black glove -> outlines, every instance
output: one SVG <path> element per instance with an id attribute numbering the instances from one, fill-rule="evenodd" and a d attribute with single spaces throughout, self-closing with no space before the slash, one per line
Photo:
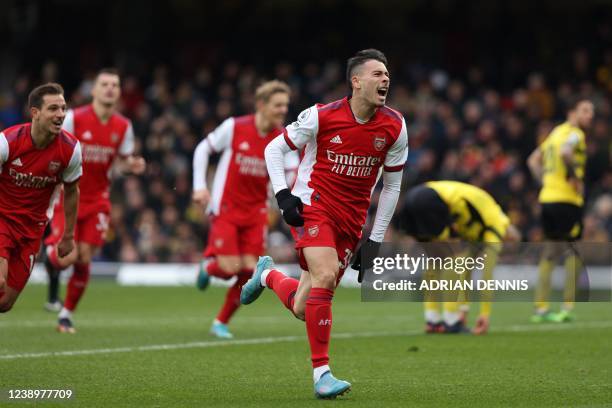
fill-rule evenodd
<path id="1" fill-rule="evenodd" d="M 303 210 L 303 204 L 299 198 L 291 194 L 290 189 L 284 189 L 275 194 L 276 198 L 283 217 L 286 223 L 292 226 L 297 227 L 304 225 L 304 220 L 301 214 Z"/>
<path id="2" fill-rule="evenodd" d="M 366 270 L 373 268 L 373 260 L 378 254 L 381 243 L 373 241 L 368 238 L 366 242 L 362 244 L 358 250 L 357 249 L 357 254 L 351 266 L 355 270 L 359 271 L 358 278 L 358 282 L 361 283 Z M 362 257 L 366 261 L 362 263 Z"/>

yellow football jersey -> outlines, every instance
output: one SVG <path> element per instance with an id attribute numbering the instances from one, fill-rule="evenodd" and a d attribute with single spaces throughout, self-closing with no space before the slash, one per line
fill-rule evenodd
<path id="1" fill-rule="evenodd" d="M 472 185 L 455 181 L 433 181 L 425 184 L 435 190 L 443 201 L 447 204 L 454 222 L 454 228 L 460 237 L 466 240 L 474 242 L 501 242 L 511 221 L 496 202 L 486 191 Z M 437 239 L 443 239 L 448 237 L 448 231 L 444 231 Z"/>
<path id="2" fill-rule="evenodd" d="M 540 146 L 543 159 L 543 178 L 542 182 L 543 186 L 539 195 L 539 201 L 542 203 L 567 203 L 579 206 L 583 206 L 583 197 L 568 181 L 567 167 L 561 155 L 561 150 L 564 145 L 569 144 L 573 149 L 573 161 L 575 164 L 574 172 L 577 177 L 582 180 L 584 176 L 586 161 L 586 145 L 584 132 L 579 128 L 565 122 L 555 128 Z"/>

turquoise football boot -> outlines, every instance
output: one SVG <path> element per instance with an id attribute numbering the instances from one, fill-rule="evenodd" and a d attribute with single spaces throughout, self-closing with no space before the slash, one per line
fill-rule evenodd
<path id="1" fill-rule="evenodd" d="M 206 260 L 201 260 L 199 270 L 196 282 L 196 287 L 200 290 L 204 291 L 208 286 L 210 282 L 210 276 L 207 271 L 206 267 L 208 263 Z"/>
<path id="2" fill-rule="evenodd" d="M 229 330 L 228 326 L 225 324 L 218 321 L 214 321 L 210 329 L 210 334 L 211 334 L 218 338 L 223 339 L 231 339 L 234 337 L 233 335 Z"/>
<path id="3" fill-rule="evenodd" d="M 274 260 L 269 256 L 263 256 L 259 258 L 256 266 L 255 271 L 252 277 L 242 288 L 240 298 L 241 304 L 246 305 L 255 301 L 261 294 L 264 288 L 261 284 L 261 276 L 264 270 L 274 268 Z"/>
<path id="4" fill-rule="evenodd" d="M 329 370 L 320 377 L 320 378 L 314 385 L 315 396 L 320 399 L 334 399 L 338 396 L 342 395 L 349 391 L 350 391 L 351 385 L 350 383 L 345 381 L 336 379 Z"/>

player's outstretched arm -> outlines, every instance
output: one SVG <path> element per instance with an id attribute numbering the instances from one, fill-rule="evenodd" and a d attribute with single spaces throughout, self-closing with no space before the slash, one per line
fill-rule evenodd
<path id="1" fill-rule="evenodd" d="M 65 223 L 64 235 L 63 235 L 62 239 L 58 245 L 58 254 L 60 257 L 64 257 L 74 250 L 75 245 L 74 238 L 74 231 L 76 223 L 79 195 L 79 191 L 78 180 L 71 183 L 66 183 L 64 186 L 64 201 Z"/>
<path id="2" fill-rule="evenodd" d="M 371 232 L 370 239 L 376 242 L 382 242 L 387 229 L 395 210 L 400 193 L 402 176 L 402 171 L 398 171 L 394 172 L 383 172 L 383 188 L 380 195 L 374 224 Z"/>
<path id="3" fill-rule="evenodd" d="M 380 195 L 375 219 L 370 236 L 366 242 L 358 249 L 355 259 L 351 267 L 359 272 L 358 281 L 362 282 L 364 271 L 372 267 L 373 259 L 377 256 L 380 245 L 384 238 L 386 231 L 395 211 L 400 192 L 403 171 L 408 153 L 408 136 L 405 122 L 402 118 L 402 126 L 398 137 L 387 153 L 385 159 L 383 170 L 383 188 Z"/>
<path id="4" fill-rule="evenodd" d="M 318 131 L 318 111 L 316 105 L 301 112 L 297 120 L 287 127 L 285 132 L 277 137 L 266 146 L 265 153 L 266 165 L 274 192 L 280 209 L 285 220 L 289 225 L 296 226 L 304 226 L 304 221 L 301 214 L 303 206 L 301 199 L 292 194 L 287 185 L 287 181 L 285 175 L 285 157 L 289 152 L 298 150 L 316 138 Z"/>
<path id="5" fill-rule="evenodd" d="M 396 171 L 394 172 L 383 172 L 383 188 L 380 195 L 375 219 L 370 236 L 366 242 L 361 245 L 351 267 L 359 272 L 358 281 L 362 282 L 364 271 L 372 267 L 373 258 L 377 255 L 387 229 L 395 210 L 400 193 L 402 176 L 402 171 Z"/>
<path id="6" fill-rule="evenodd" d="M 0 132 L 0 167 L 1 167 L 3 163 L 7 161 L 9 156 L 9 146 L 6 138 L 3 132 Z"/>
<path id="7" fill-rule="evenodd" d="M 286 154 L 284 159 L 285 163 L 285 177 L 287 185 L 292 187 L 297 177 L 297 174 L 300 161 L 299 151 L 292 151 Z"/>
<path id="8" fill-rule="evenodd" d="M 531 153 L 527 160 L 527 164 L 534 179 L 541 183 L 543 173 L 542 156 L 542 150 L 538 147 Z"/>
<path id="9" fill-rule="evenodd" d="M 580 140 L 578 134 L 572 134 L 566 143 L 562 144 L 560 153 L 562 160 L 565 165 L 568 183 L 569 182 L 578 194 L 583 195 L 584 191 L 584 185 L 582 179 L 582 174 L 578 174 L 575 158 L 574 151 Z"/>
<path id="10" fill-rule="evenodd" d="M 292 194 L 288 187 L 285 172 L 285 155 L 289 153 L 293 149 L 285 142 L 284 135 L 280 135 L 267 145 L 265 152 L 265 156 L 266 164 L 276 198 L 283 217 L 288 224 L 294 226 L 304 226 L 304 221 L 301 215 L 303 205 L 300 199 Z"/>
<path id="11" fill-rule="evenodd" d="M 382 242 L 387 229 L 395 210 L 400 193 L 403 170 L 408 156 L 408 136 L 405 122 L 402 118 L 402 126 L 398 137 L 387 153 L 386 156 L 383 169 L 383 188 L 379 199 L 377 211 L 373 227 L 371 232 L 370 239 L 375 242 Z"/>
<path id="12" fill-rule="evenodd" d="M 82 160 L 81 147 L 78 141 L 75 146 L 70 160 L 66 168 L 62 174 L 62 180 L 64 184 L 64 201 L 65 223 L 64 234 L 58 246 L 58 256 L 64 257 L 74 250 L 75 245 L 74 240 L 74 233 L 76 222 L 79 197 L 79 190 L 78 181 L 82 174 Z"/>
<path id="13" fill-rule="evenodd" d="M 133 174 L 138 175 L 143 174 L 146 169 L 146 162 L 144 158 L 140 156 L 128 155 L 130 156 L 121 156 L 117 157 L 117 169 L 123 174 Z"/>
<path id="14" fill-rule="evenodd" d="M 134 155 L 135 145 L 135 137 L 132 124 L 129 122 L 121 143 L 118 149 L 118 156 L 115 164 L 120 173 L 125 174 L 130 173 L 138 175 L 143 173 L 146 169 L 146 163 L 143 157 Z M 67 115 L 67 119 L 70 116 L 70 123 L 66 124 L 67 120 L 64 123 L 64 127 L 70 131 L 74 128 L 73 121 L 73 115 Z"/>
<path id="15" fill-rule="evenodd" d="M 194 152 L 193 163 L 193 190 L 192 199 L 197 205 L 206 206 L 210 199 L 210 195 L 207 185 L 207 174 L 209 159 L 212 154 L 224 152 L 231 146 L 232 142 L 234 127 L 234 118 L 228 118 L 204 139 L 199 143 Z"/>
<path id="16" fill-rule="evenodd" d="M 195 150 L 193 160 L 193 188 L 192 199 L 197 205 L 206 206 L 210 199 L 210 195 L 206 182 L 209 159 L 212 152 L 212 150 L 206 138 L 198 144 Z"/>
<path id="17" fill-rule="evenodd" d="M 276 194 L 282 190 L 288 189 L 285 171 L 285 155 L 292 151 L 291 149 L 284 139 L 284 135 L 281 134 L 274 139 L 267 145 L 264 153 L 265 157 L 266 165 L 270 178 L 274 193 Z"/>

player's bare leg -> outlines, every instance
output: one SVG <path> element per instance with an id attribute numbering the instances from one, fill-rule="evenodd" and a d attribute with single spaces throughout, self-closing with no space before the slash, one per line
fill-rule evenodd
<path id="1" fill-rule="evenodd" d="M 331 373 L 329 366 L 329 357 L 328 353 L 332 324 L 332 311 L 331 304 L 339 272 L 339 264 L 336 249 L 328 247 L 308 247 L 303 249 L 304 256 L 309 268 L 310 279 L 312 287 L 305 305 L 305 320 L 311 351 L 311 355 L 315 393 L 318 398 L 334 398 L 350 390 L 351 384 L 345 381 L 336 379 Z"/>
<path id="2" fill-rule="evenodd" d="M 11 310 L 11 309 L 19 296 L 19 292 L 10 287 L 5 286 L 4 292 L 0 296 L 0 313 L 5 313 Z M 2 292 L 0 289 L 0 293 Z"/>
<path id="3" fill-rule="evenodd" d="M 72 315 L 84 293 L 90 277 L 90 272 L 91 262 L 94 254 L 99 248 L 88 243 L 82 242 L 77 243 L 78 254 L 77 259 L 74 264 L 73 273 L 68 283 L 67 288 L 66 297 L 63 308 L 59 311 L 57 330 L 62 333 L 76 333 L 72 321 Z"/>
<path id="4" fill-rule="evenodd" d="M 292 309 L 292 311 L 297 319 L 305 321 L 306 302 L 308 298 L 312 285 L 310 275 L 308 271 L 302 271 L 299 282 L 297 290 L 294 297 L 294 303 Z"/>
<path id="5" fill-rule="evenodd" d="M 228 280 L 240 273 L 243 267 L 243 263 L 242 258 L 238 255 L 217 255 L 215 256 L 201 261 L 196 284 L 197 288 L 204 291 L 209 285 L 211 275 L 220 279 Z M 256 263 L 256 257 L 253 255 L 253 268 Z"/>
<path id="6" fill-rule="evenodd" d="M 6 313 L 12 308 L 20 293 L 15 290 L 7 285 L 8 273 L 8 260 L 4 258 L 0 257 L 0 313 Z"/>
<path id="7" fill-rule="evenodd" d="M 311 349 L 311 354 L 313 365 L 313 377 L 315 384 L 315 395 L 319 398 L 334 398 L 347 392 L 350 388 L 350 383 L 336 379 L 331 373 L 328 362 L 328 352 L 331 329 L 331 302 L 339 270 L 339 265 L 336 250 L 330 247 L 310 247 L 303 249 L 304 256 L 308 265 L 310 272 L 303 271 L 300 280 L 288 277 L 274 267 L 273 259 L 268 256 L 260 257 L 253 277 L 243 288 L 241 295 L 241 303 L 249 304 L 257 299 L 265 287 L 272 289 L 277 295 L 286 308 L 290 310 L 297 318 L 305 320 Z"/>
<path id="8" fill-rule="evenodd" d="M 230 262 L 232 274 L 237 277 L 233 285 L 228 289 L 224 303 L 218 313 L 212 324 L 210 331 L 213 335 L 219 338 L 233 338 L 233 334 L 229 331 L 228 324 L 231 318 L 240 306 L 240 295 L 242 287 L 251 276 L 257 262 L 257 256 L 248 254 L 240 257 L 232 257 L 224 256 L 224 261 L 219 263 L 220 267 L 225 262 Z M 239 262 L 239 268 L 236 270 L 234 261 L 227 258 L 237 258 Z"/>
<path id="9" fill-rule="evenodd" d="M 550 309 L 549 301 L 551 286 L 551 276 L 558 260 L 558 254 L 562 251 L 559 243 L 551 241 L 544 243 L 541 258 L 539 264 L 539 270 L 538 281 L 535 293 L 535 312 L 530 319 L 534 323 L 538 323 L 554 321 L 554 314 Z"/>
<path id="10" fill-rule="evenodd" d="M 48 245 L 45 250 L 45 257 L 44 264 L 49 278 L 48 299 L 47 303 L 45 305 L 45 310 L 52 312 L 59 312 L 63 305 L 59 298 L 59 278 L 61 271 L 74 264 L 78 258 L 78 248 L 76 247 L 67 255 L 63 257 L 58 256 L 57 245 L 53 245 Z"/>
<path id="11" fill-rule="evenodd" d="M 552 320 L 557 323 L 569 322 L 575 319 L 573 312 L 579 285 L 578 282 L 581 274 L 584 269 L 584 265 L 579 252 L 572 242 L 567 242 L 565 250 L 563 254 L 564 258 L 565 276 L 565 283 L 563 295 L 564 301 L 560 311 L 558 313 L 554 313 Z"/>
<path id="12" fill-rule="evenodd" d="M 242 268 L 242 260 L 240 256 L 217 255 L 216 257 L 218 265 L 222 272 L 227 275 L 231 275 L 230 277 L 239 273 Z"/>
<path id="13" fill-rule="evenodd" d="M 493 272 L 497 264 L 498 257 L 502 250 L 502 244 L 498 242 L 493 242 L 494 237 L 488 237 L 485 234 L 485 244 L 481 255 L 484 259 L 484 266 L 482 272 L 482 279 L 489 281 L 493 279 Z M 490 323 L 490 319 L 493 297 L 493 291 L 483 290 L 480 294 L 480 313 L 473 331 L 474 334 L 479 335 L 486 334 L 488 331 Z"/>
<path id="14" fill-rule="evenodd" d="M 276 268 L 271 257 L 267 256 L 261 256 L 258 261 L 253 276 L 243 287 L 241 294 L 241 303 L 246 305 L 255 301 L 260 295 L 265 287 L 267 287 L 274 291 L 283 305 L 294 314 L 294 308 L 295 298 L 300 281 L 294 278 L 287 276 Z"/>

